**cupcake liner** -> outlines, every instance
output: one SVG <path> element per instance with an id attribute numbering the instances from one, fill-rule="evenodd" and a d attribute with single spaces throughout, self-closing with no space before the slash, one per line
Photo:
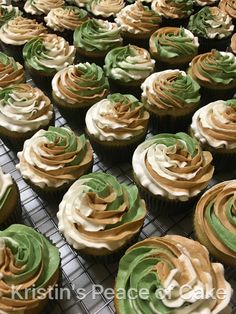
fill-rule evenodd
<path id="1" fill-rule="evenodd" d="M 171 69 L 177 69 L 181 70 L 186 71 L 186 70 L 189 66 L 189 62 L 191 62 L 191 61 L 184 63 L 178 63 L 174 64 L 166 62 L 161 61 L 156 59 L 156 62 L 155 67 L 157 72 L 160 71 Z"/>
<path id="2" fill-rule="evenodd" d="M 189 20 L 189 17 L 184 18 L 180 19 L 172 19 L 163 17 L 162 20 L 161 27 L 168 27 L 166 26 L 171 27 L 169 26 L 174 27 L 179 27 L 181 26 L 186 28 L 188 24 Z"/>
<path id="3" fill-rule="evenodd" d="M 82 49 L 77 47 L 76 50 L 76 59 L 77 63 L 82 62 L 96 63 L 98 65 L 102 67 L 104 64 L 105 57 L 108 52 L 109 51 L 97 52 L 92 52 L 86 51 Z"/>
<path id="4" fill-rule="evenodd" d="M 235 150 L 231 152 L 227 152 L 226 148 L 225 151 L 217 151 L 217 149 L 206 147 L 206 150 L 210 151 L 212 153 L 213 157 L 213 163 L 215 167 L 215 173 L 224 172 L 227 170 L 230 170 L 235 168 L 236 158 L 236 154 Z"/>
<path id="5" fill-rule="evenodd" d="M 138 188 L 141 196 L 145 201 L 149 210 L 152 211 L 155 216 L 165 216 L 174 214 L 178 214 L 189 211 L 189 210 L 193 209 L 194 206 L 200 197 L 203 192 L 198 195 L 191 198 L 187 201 L 172 200 L 159 196 L 154 195 L 146 189 L 142 187 L 134 173 L 134 181 Z"/>
<path id="6" fill-rule="evenodd" d="M 205 7 L 203 6 L 199 6 L 201 5 L 194 4 L 193 7 L 194 11 L 193 15 L 194 14 L 198 12 L 203 8 Z M 211 4 L 209 3 L 206 5 L 210 7 L 218 6 L 219 1 L 217 1 Z"/>
<path id="7" fill-rule="evenodd" d="M 110 86 L 111 93 L 116 93 L 131 94 L 140 100 L 142 91 L 141 88 L 141 84 L 142 84 L 144 80 L 140 81 L 124 83 L 112 79 L 108 77 Z"/>
<path id="8" fill-rule="evenodd" d="M 235 93 L 236 89 L 235 87 L 231 87 L 231 89 L 229 85 L 224 88 L 226 89 L 217 89 L 217 86 L 214 90 L 212 87 L 212 89 L 205 87 L 201 86 L 200 92 L 201 94 L 201 106 L 203 106 L 211 102 L 213 102 L 220 99 L 221 100 L 227 100 L 233 98 Z"/>
<path id="9" fill-rule="evenodd" d="M 221 51 L 226 51 L 227 46 L 230 44 L 230 37 L 231 39 L 230 35 L 229 37 L 221 39 L 207 39 L 202 37 L 198 37 L 199 43 L 198 53 L 200 54 L 204 53 L 209 52 L 213 49 L 215 49 Z"/>
<path id="10" fill-rule="evenodd" d="M 62 37 L 67 41 L 71 44 L 69 45 L 73 45 L 73 35 L 74 31 L 72 30 L 67 29 L 61 32 L 60 31 L 56 31 L 48 27 L 47 28 L 49 33 L 53 34 L 57 34 L 55 35 Z"/>
<path id="11" fill-rule="evenodd" d="M 23 55 L 22 50 L 23 52 L 23 46 L 17 46 L 5 44 L 5 43 L 1 41 L 1 46 L 3 51 L 9 56 L 13 57 L 15 60 L 16 61 L 22 64 L 24 64 Z"/>

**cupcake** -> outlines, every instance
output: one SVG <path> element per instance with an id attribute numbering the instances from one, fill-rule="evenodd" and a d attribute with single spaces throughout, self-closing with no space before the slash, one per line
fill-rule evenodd
<path id="1" fill-rule="evenodd" d="M 163 133 L 150 138 L 138 146 L 134 153 L 132 163 L 133 167 L 134 179 L 139 189 L 141 194 L 147 202 L 149 208 L 159 214 L 176 214 L 181 211 L 186 211 L 190 209 L 207 186 L 213 175 L 214 169 L 212 165 L 212 156 L 210 152 L 202 150 L 199 143 L 196 140 L 185 133 L 179 133 L 173 134 Z"/>
<path id="2" fill-rule="evenodd" d="M 106 21 L 95 19 L 90 19 L 77 28 L 74 33 L 74 44 L 77 50 L 78 55 L 86 58 L 87 62 L 90 58 L 92 62 L 97 60 L 101 60 L 102 62 L 107 53 L 112 49 L 117 47 L 122 46 L 123 41 L 120 32 L 120 30 L 116 24 Z"/>
<path id="3" fill-rule="evenodd" d="M 75 56 L 75 47 L 70 45 L 63 37 L 58 36 L 54 34 L 46 34 L 33 39 L 28 42 L 24 47 L 23 52 L 23 56 L 25 61 L 25 65 L 30 74 L 35 82 L 40 86 L 45 87 L 51 87 L 51 81 L 54 75 L 59 71 L 64 68 L 73 63 Z"/>
<path id="4" fill-rule="evenodd" d="M 4 174 L 0 166 L 0 221 L 0 226 L 1 230 L 4 227 L 8 226 L 13 223 L 20 222 L 21 218 L 20 193 L 18 187 L 16 183 L 12 178 L 10 174 Z M 1 300 L 0 303 L 1 305 Z"/>
<path id="5" fill-rule="evenodd" d="M 102 260 L 106 262 L 113 262 L 122 256 L 126 249 L 136 241 L 142 228 L 146 214 L 146 209 L 145 202 L 139 196 L 137 187 L 133 185 L 120 184 L 114 176 L 100 172 L 83 176 L 73 184 L 64 196 L 59 206 L 59 211 L 57 215 L 59 221 L 58 224 L 59 231 L 63 234 L 68 243 L 83 256 L 91 256 L 95 257 L 97 261 Z"/>
<path id="6" fill-rule="evenodd" d="M 20 63 L 17 62 L 12 58 L 1 52 L 0 53 L 0 89 L 5 87 L 9 87 L 11 85 L 25 82 L 25 75 L 23 67 Z"/>
<path id="7" fill-rule="evenodd" d="M 202 105 L 217 100 L 221 99 L 226 100 L 232 98 L 235 93 L 236 87 L 236 57 L 231 53 L 224 52 L 218 51 L 214 49 L 210 52 L 196 56 L 192 61 L 189 68 L 188 72 L 194 80 L 198 82 L 201 87 L 202 101 Z"/>
<path id="8" fill-rule="evenodd" d="M 231 168 L 235 165 L 236 159 L 236 99 L 232 99 L 226 101 L 220 100 L 210 103 L 196 111 L 193 117 L 191 127 L 190 126 L 191 133 L 201 144 L 205 149 L 210 151 L 213 155 L 213 160 L 218 169 L 222 169 Z"/>
<path id="9" fill-rule="evenodd" d="M 57 34 L 62 36 L 66 39 L 71 43 L 73 43 L 73 33 L 76 28 L 77 27 L 81 26 L 84 22 L 88 20 L 88 12 L 75 6 L 63 6 L 65 7 L 61 7 L 50 10 L 48 14 L 44 19 L 49 29 L 52 30 Z"/>
<path id="10" fill-rule="evenodd" d="M 0 282 L 2 295 L 0 299 L 0 307 L 2 313 L 32 313 L 37 314 L 42 313 L 47 301 L 52 298 L 52 293 L 58 282 L 60 271 L 60 261 L 59 250 L 53 245 L 41 234 L 32 228 L 19 224 L 15 224 L 0 232 L 0 245 L 1 267 L 1 277 Z"/>
<path id="11" fill-rule="evenodd" d="M 137 45 L 137 41 L 142 43 L 142 40 L 148 40 L 153 32 L 158 28 L 162 20 L 160 15 L 156 12 L 155 12 L 147 6 L 143 5 L 141 1 L 139 0 L 132 4 L 127 6 L 122 9 L 117 15 L 115 21 L 120 28 L 122 32 L 122 36 L 129 42 L 133 40 Z"/>
<path id="12" fill-rule="evenodd" d="M 81 176 L 91 171 L 93 164 L 93 155 L 91 147 L 84 135 L 78 136 L 72 131 L 70 129 L 62 127 L 50 127 L 47 131 L 43 130 L 39 130 L 33 137 L 25 142 L 23 149 L 23 151 L 18 153 L 19 163 L 16 167 L 20 171 L 22 176 L 29 185 L 39 194 L 47 198 L 55 196 L 55 198 L 67 190 L 72 183 Z"/>
<path id="13" fill-rule="evenodd" d="M 228 265 L 236 268 L 236 223 L 235 225 L 236 217 L 236 180 L 232 180 L 219 183 L 214 186 L 205 193 L 203 195 L 197 204 L 194 219 L 194 228 L 199 242 L 206 246 L 210 253 L 219 260 Z"/>
<path id="14" fill-rule="evenodd" d="M 119 93 L 115 93 L 110 95 L 105 99 L 93 105 L 88 111 L 86 115 L 86 132 L 94 149 L 99 156 L 109 162 L 120 161 L 127 161 L 132 155 L 136 147 L 145 139 L 148 128 L 149 114 L 144 108 L 143 104 L 136 98 L 133 96 L 128 94 L 123 95 Z"/>
<path id="15" fill-rule="evenodd" d="M 42 24 L 36 22 L 36 20 L 33 20 L 19 16 L 18 16 L 5 23 L 0 29 L 0 38 L 1 44 L 5 52 L 9 55 L 14 57 L 16 61 L 23 62 L 22 52 L 24 44 L 31 39 L 47 32 L 46 27 Z"/>
<path id="16" fill-rule="evenodd" d="M 152 10 L 156 11 L 158 13 L 163 17 L 163 21 L 162 26 L 186 26 L 188 22 L 189 17 L 193 12 L 193 0 L 153 0 L 151 6 Z"/>
<path id="17" fill-rule="evenodd" d="M 123 0 L 91 0 L 87 3 L 86 7 L 87 9 L 93 16 L 104 19 L 108 19 L 112 20 L 121 10 L 125 5 L 125 1 Z"/>
<path id="18" fill-rule="evenodd" d="M 31 137 L 41 128 L 48 128 L 49 126 L 54 124 L 53 106 L 49 98 L 45 96 L 43 92 L 37 88 L 35 88 L 28 84 L 18 84 L 0 89 L 0 137 L 8 139 L 12 145 L 18 149 L 22 147 L 25 140 Z"/>
<path id="19" fill-rule="evenodd" d="M 199 48 L 198 38 L 193 35 L 190 31 L 184 28 L 172 27 L 163 27 L 156 31 L 151 37 L 149 41 L 149 49 L 152 56 L 157 61 L 156 66 L 159 69 L 181 68 L 185 69 L 189 63 L 198 53 L 198 46 Z"/>
<path id="20" fill-rule="evenodd" d="M 47 15 L 50 11 L 51 10 L 56 8 L 61 7 L 65 5 L 65 1 L 63 0 L 27 0 L 24 5 L 24 11 L 28 14 L 30 18 L 35 18 L 42 22 L 45 15 Z"/>
<path id="21" fill-rule="evenodd" d="M 117 314 L 124 314 L 137 313 L 141 314 L 168 313 L 174 313 L 195 314 L 199 313 L 220 314 L 228 314 L 232 313 L 229 303 L 233 292 L 231 287 L 224 277 L 224 268 L 222 264 L 218 263 L 212 263 L 206 248 L 196 241 L 177 235 L 167 235 L 163 237 L 152 237 L 144 240 L 130 247 L 120 261 L 115 286 L 115 309 Z"/>
<path id="22" fill-rule="evenodd" d="M 148 77 L 142 85 L 141 87 L 143 91 L 142 96 L 142 101 L 146 110 L 150 112 L 152 130 L 154 133 L 163 132 L 175 132 L 180 130 L 184 130 L 186 131 L 191 121 L 192 115 L 197 109 L 200 103 L 200 88 L 199 84 L 183 71 L 177 70 L 166 70 L 164 71 L 155 73 Z"/>
<path id="23" fill-rule="evenodd" d="M 234 25 L 236 25 L 236 4 L 235 0 L 221 0 L 219 4 L 219 8 L 222 10 L 232 18 L 233 20 Z"/>
<path id="24" fill-rule="evenodd" d="M 54 77 L 52 81 L 52 95 L 54 102 L 57 106 L 62 114 L 67 118 L 69 123 L 74 122 L 78 127 L 85 124 L 85 116 L 88 109 L 94 104 L 105 98 L 109 93 L 109 84 L 104 72 L 103 69 L 94 63 L 91 64 L 87 62 L 85 63 L 80 63 L 76 65 L 72 65 L 59 71 Z"/>
<path id="25" fill-rule="evenodd" d="M 230 44 L 229 51 L 233 53 L 235 56 L 236 54 L 236 32 L 231 38 L 231 43 Z"/>
<path id="26" fill-rule="evenodd" d="M 234 29 L 232 22 L 232 20 L 229 15 L 228 15 L 217 7 L 211 7 L 207 6 L 202 8 L 199 12 L 191 16 L 189 21 L 188 28 L 193 34 L 199 38 L 199 53 L 211 51 L 211 49 L 225 50 L 229 42 Z"/>
<path id="27" fill-rule="evenodd" d="M 104 68 L 107 75 L 110 81 L 113 85 L 115 90 L 120 91 L 121 87 L 125 92 L 136 92 L 140 93 L 140 86 L 147 77 L 154 71 L 155 61 L 151 57 L 148 51 L 142 48 L 138 47 L 134 45 L 128 45 L 124 47 L 115 48 L 106 55 Z"/>
<path id="28" fill-rule="evenodd" d="M 6 6 L 2 5 L 0 5 L 0 27 L 5 23 L 11 19 L 16 17 L 17 16 L 22 15 L 22 12 L 17 8 L 19 7 L 14 7 L 11 5 Z"/>

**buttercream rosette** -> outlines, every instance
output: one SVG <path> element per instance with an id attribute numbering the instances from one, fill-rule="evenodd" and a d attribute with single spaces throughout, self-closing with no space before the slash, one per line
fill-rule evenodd
<path id="1" fill-rule="evenodd" d="M 177 235 L 168 235 L 163 237 L 152 237 L 138 243 L 129 248 L 120 261 L 118 273 L 115 286 L 115 306 L 117 314 L 127 314 L 132 313 L 149 314 L 156 313 L 161 314 L 168 313 L 191 314 L 201 314 L 205 313 L 214 314 L 229 314 L 230 312 L 228 305 L 232 294 L 232 289 L 230 285 L 224 277 L 224 268 L 222 264 L 218 263 L 211 263 L 207 249 L 196 241 Z M 224 294 L 224 299 L 220 294 Z"/>
<path id="2" fill-rule="evenodd" d="M 86 6 L 87 10 L 93 14 L 95 16 L 103 17 L 104 18 L 108 18 L 114 16 L 116 16 L 119 11 L 125 6 L 125 1 L 123 0 L 90 0 L 87 4 Z"/>
<path id="3" fill-rule="evenodd" d="M 25 82 L 25 75 L 23 67 L 20 63 L 17 62 L 12 58 L 1 52 L 0 53 L 0 88 L 2 88 L 7 87 L 11 85 Z"/>
<path id="4" fill-rule="evenodd" d="M 193 1 L 191 0 L 153 0 L 151 6 L 152 9 L 157 12 L 161 15 L 163 16 L 167 19 L 181 19 L 185 18 L 189 16 L 193 13 Z"/>
<path id="5" fill-rule="evenodd" d="M 11 5 L 5 6 L 0 4 L 0 27 L 9 20 L 17 16 L 22 15 L 22 13 L 19 9 L 18 7 L 14 7 Z"/>
<path id="6" fill-rule="evenodd" d="M 65 1 L 63 0 L 27 0 L 25 3 L 24 8 L 25 12 L 29 13 L 33 15 L 40 15 L 44 14 L 45 15 L 49 13 L 50 11 L 51 10 L 56 8 L 61 7 L 65 5 Z"/>
<path id="7" fill-rule="evenodd" d="M 200 242 L 207 247 L 211 254 L 228 265 L 235 267 L 236 265 L 236 180 L 232 180 L 230 181 L 226 181 L 215 185 L 204 194 L 199 201 L 196 207 L 194 221 L 195 231 Z"/>
<path id="8" fill-rule="evenodd" d="M 232 19 L 236 19 L 236 4 L 234 0 L 221 0 L 219 4 L 219 8 L 229 15 Z"/>
<path id="9" fill-rule="evenodd" d="M 236 55 L 236 33 L 231 37 L 230 50 L 234 55 Z"/>
<path id="10" fill-rule="evenodd" d="M 128 244 L 134 237 L 138 235 L 142 227 L 146 213 L 145 202 L 139 196 L 137 187 L 133 185 L 120 184 L 113 175 L 98 172 L 83 176 L 73 184 L 64 196 L 62 201 L 59 206 L 59 211 L 57 215 L 59 220 L 59 230 L 65 237 L 68 243 L 81 252 L 91 255 L 98 256 L 109 255 L 114 253 Z"/>
<path id="11" fill-rule="evenodd" d="M 72 131 L 70 129 L 62 127 L 49 127 L 48 131 L 42 130 L 38 131 L 33 137 L 25 142 L 23 149 L 23 151 L 18 153 L 19 163 L 17 167 L 20 171 L 24 179 L 32 185 L 42 189 L 55 191 L 59 188 L 67 187 L 82 175 L 90 171 L 93 164 L 93 155 L 91 147 L 84 135 L 78 136 Z"/>
<path id="12" fill-rule="evenodd" d="M 41 313 L 50 293 L 54 288 L 58 281 L 59 277 L 60 258 L 58 249 L 53 245 L 42 235 L 32 228 L 23 225 L 15 224 L 0 232 L 0 273 L 1 271 L 0 286 L 1 295 L 0 302 L 0 306 L 2 313 L 17 313 L 21 314 L 36 313 Z"/>
<path id="13" fill-rule="evenodd" d="M 210 152 L 201 150 L 200 143 L 185 133 L 181 132 L 180 133 L 172 134 L 165 133 L 154 136 L 144 142 L 138 146 L 134 153 L 132 162 L 135 181 L 146 199 L 150 201 L 151 207 L 154 207 L 161 212 L 166 206 L 168 210 L 180 209 L 187 210 L 190 205 L 186 202 L 195 201 L 196 197 L 206 188 L 213 175 L 214 169 L 212 165 L 212 156 Z"/>

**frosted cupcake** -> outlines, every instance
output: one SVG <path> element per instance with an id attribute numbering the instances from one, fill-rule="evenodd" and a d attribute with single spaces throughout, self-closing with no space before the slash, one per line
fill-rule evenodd
<path id="1" fill-rule="evenodd" d="M 0 90 L 0 136 L 8 139 L 12 143 L 13 147 L 22 148 L 24 141 L 29 138 L 41 128 L 48 128 L 49 126 L 54 124 L 53 106 L 49 98 L 44 95 L 42 91 L 37 88 L 35 88 L 28 84 L 17 84 L 10 87 L 5 87 Z"/>
<path id="2" fill-rule="evenodd" d="M 20 193 L 18 187 L 16 183 L 12 178 L 10 174 L 4 174 L 0 166 L 0 228 L 6 227 L 12 224 L 17 222 L 20 223 L 21 221 L 21 212 L 20 197 Z M 1 300 L 0 303 L 1 305 Z"/>
<path id="3" fill-rule="evenodd" d="M 23 62 L 22 52 L 24 44 L 28 42 L 31 39 L 40 35 L 45 34 L 47 30 L 42 23 L 37 23 L 36 20 L 33 20 L 19 16 L 18 16 L 5 23 L 0 29 L 0 36 L 1 44 L 8 55 L 12 56 L 18 61 Z"/>
<path id="4" fill-rule="evenodd" d="M 213 160 L 217 167 L 218 168 L 223 170 L 227 168 L 231 168 L 235 164 L 236 158 L 236 99 L 232 99 L 227 101 L 219 100 L 211 103 L 201 108 L 193 115 L 191 127 L 191 132 L 194 137 L 199 141 L 204 148 L 212 152 L 213 156 Z"/>
<path id="5" fill-rule="evenodd" d="M 193 34 L 199 38 L 199 51 L 200 53 L 204 52 L 211 51 L 211 49 L 225 50 L 228 45 L 230 38 L 233 33 L 234 28 L 231 17 L 217 7 L 210 7 L 206 6 L 197 13 L 191 16 L 189 21 L 188 28 Z"/>
<path id="6" fill-rule="evenodd" d="M 23 52 L 23 56 L 25 61 L 25 65 L 32 77 L 35 82 L 43 87 L 47 84 L 47 87 L 51 86 L 51 80 L 56 73 L 74 62 L 75 54 L 75 47 L 70 45 L 63 37 L 58 36 L 54 34 L 46 34 L 33 39 L 28 42 L 24 47 Z"/>
<path id="7" fill-rule="evenodd" d="M 51 10 L 56 8 L 61 7 L 65 5 L 65 1 L 63 0 L 27 0 L 24 5 L 24 11 L 28 14 L 30 18 L 35 18 L 42 22 L 45 15 L 47 15 L 50 11 Z"/>
<path id="8" fill-rule="evenodd" d="M 14 60 L 14 59 L 1 52 L 0 53 L 0 88 L 11 86 L 11 85 L 25 82 L 25 73 L 22 65 Z"/>
<path id="9" fill-rule="evenodd" d="M 199 45 L 198 38 L 193 35 L 190 31 L 184 28 L 172 27 L 163 27 L 156 31 L 151 37 L 149 41 L 149 47 L 151 55 L 158 61 L 156 65 L 158 69 L 181 68 L 185 69 L 189 63 L 197 54 Z"/>
<path id="10" fill-rule="evenodd" d="M 132 313 L 147 314 L 161 313 L 159 309 L 162 309 L 162 313 L 173 313 L 196 314 L 205 312 L 211 314 L 228 314 L 232 313 L 232 309 L 230 305 L 230 301 L 233 291 L 230 285 L 225 278 L 223 265 L 219 263 L 212 263 L 208 252 L 206 248 L 198 242 L 178 235 L 167 235 L 163 237 L 152 237 L 138 243 L 129 248 L 120 261 L 115 286 L 115 309 L 117 314 L 128 314 Z M 123 295 L 128 297 L 121 297 Z"/>
<path id="11" fill-rule="evenodd" d="M 117 47 L 122 46 L 123 41 L 121 35 L 120 30 L 116 24 L 106 21 L 95 19 L 90 19 L 75 30 L 74 35 L 74 44 L 77 50 L 77 53 L 81 56 L 86 57 L 86 62 L 88 57 L 94 62 L 94 60 L 103 60 L 107 53 L 113 48 Z"/>
<path id="12" fill-rule="evenodd" d="M 134 179 L 142 195 L 151 209 L 158 214 L 178 213 L 180 211 L 186 211 L 191 209 L 212 178 L 214 170 L 212 163 L 212 156 L 210 152 L 201 150 L 200 143 L 185 133 L 179 133 L 173 134 L 163 133 L 150 138 L 138 146 L 134 153 L 132 163 L 133 167 Z"/>
<path id="13" fill-rule="evenodd" d="M 108 262 L 113 262 L 122 256 L 125 250 L 137 240 L 143 224 L 146 213 L 146 208 L 145 203 L 139 196 L 137 187 L 133 185 L 120 184 L 114 176 L 101 172 L 97 172 L 82 177 L 73 184 L 64 196 L 62 201 L 59 206 L 58 218 L 59 222 L 58 226 L 59 230 L 64 236 L 68 243 L 82 255 L 93 256 L 98 260 L 102 260 Z"/>
<path id="14" fill-rule="evenodd" d="M 0 300 L 1 313 L 32 313 L 36 314 L 43 313 L 47 302 L 52 298 L 52 294 L 58 283 L 60 274 L 60 261 L 59 250 L 53 245 L 41 234 L 32 228 L 19 224 L 15 224 L 0 232 L 0 252 L 2 269 L 0 283 L 2 296 Z"/>
<path id="15" fill-rule="evenodd" d="M 17 8 L 19 7 L 14 7 L 11 5 L 5 6 L 0 4 L 0 27 L 5 23 L 11 19 L 17 16 L 22 15 L 22 12 Z"/>
<path id="16" fill-rule="evenodd" d="M 121 10 L 125 5 L 125 1 L 123 0 L 91 0 L 87 3 L 86 7 L 88 11 L 96 17 L 104 19 L 108 19 L 112 20 Z"/>
<path id="17" fill-rule="evenodd" d="M 91 147 L 84 135 L 78 136 L 68 128 L 50 127 L 47 131 L 43 130 L 38 131 L 33 137 L 25 142 L 23 149 L 23 151 L 18 153 L 19 163 L 16 167 L 20 171 L 23 178 L 37 193 L 44 197 L 50 198 L 66 191 L 73 182 L 81 176 L 92 171 L 91 170 L 93 165 L 93 155 Z"/>
<path id="18" fill-rule="evenodd" d="M 219 4 L 219 8 L 222 10 L 232 18 L 233 20 L 234 25 L 236 25 L 236 4 L 234 0 L 221 0 Z"/>
<path id="19" fill-rule="evenodd" d="M 137 41 L 139 42 L 143 40 L 148 40 L 153 32 L 158 28 L 162 20 L 159 14 L 148 7 L 142 4 L 143 3 L 139 0 L 132 4 L 127 6 L 122 9 L 117 15 L 115 21 L 121 29 L 123 37 L 130 43 L 130 40 L 134 40 L 137 45 Z"/>
<path id="20" fill-rule="evenodd" d="M 98 102 L 107 96 L 109 92 L 109 84 L 104 72 L 103 69 L 94 63 L 91 64 L 87 62 L 85 63 L 80 63 L 76 65 L 72 65 L 58 72 L 54 77 L 52 81 L 52 93 L 53 99 L 62 114 L 67 118 L 69 123 L 74 122 L 77 127 L 85 124 L 85 115 L 88 109 L 94 104 Z"/>
<path id="21" fill-rule="evenodd" d="M 154 133 L 165 132 L 174 132 L 182 130 L 186 131 L 189 126 L 193 114 L 199 106 L 200 102 L 200 88 L 199 84 L 183 71 L 177 70 L 167 70 L 158 72 L 151 75 L 145 80 L 141 87 L 143 91 L 142 94 L 142 101 L 146 110 L 151 114 L 151 125 Z"/>
<path id="22" fill-rule="evenodd" d="M 148 127 L 149 116 L 148 112 L 144 110 L 144 106 L 138 99 L 131 95 L 115 93 L 110 95 L 105 99 L 93 105 L 88 111 L 86 115 L 86 132 L 94 149 L 99 156 L 109 162 L 122 161 L 127 161 L 132 155 L 135 148 L 145 139 Z"/>
<path id="23" fill-rule="evenodd" d="M 229 181 L 226 181 L 215 185 L 204 194 L 199 201 L 196 207 L 194 219 L 194 226 L 199 242 L 206 246 L 211 254 L 219 260 L 232 267 L 236 267 L 236 249 L 235 245 L 236 239 L 236 226 L 235 222 L 236 216 L 236 202 L 235 195 L 236 189 L 236 180 Z"/>

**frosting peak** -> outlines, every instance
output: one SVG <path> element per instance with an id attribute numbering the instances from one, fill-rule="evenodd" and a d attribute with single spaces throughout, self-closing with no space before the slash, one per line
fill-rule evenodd
<path id="1" fill-rule="evenodd" d="M 0 53 L 0 88 L 7 87 L 13 84 L 16 84 L 21 83 L 25 81 L 25 76 L 23 66 L 12 58 L 1 52 Z"/>

